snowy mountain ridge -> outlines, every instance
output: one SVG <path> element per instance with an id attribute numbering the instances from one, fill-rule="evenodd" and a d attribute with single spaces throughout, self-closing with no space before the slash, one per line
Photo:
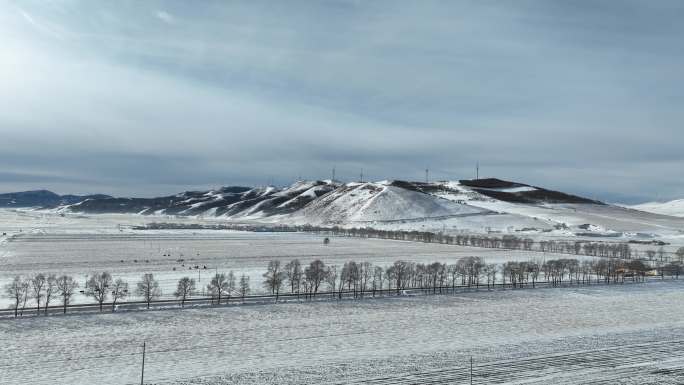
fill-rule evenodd
<path id="1" fill-rule="evenodd" d="M 73 204 L 89 199 L 111 198 L 110 196 L 101 194 L 81 196 L 77 195 L 59 195 L 51 191 L 45 190 L 28 191 L 0 194 L 0 207 L 54 207 Z"/>
<path id="2" fill-rule="evenodd" d="M 525 184 L 493 179 L 428 182 L 417 182 L 390 180 L 375 182 L 299 181 L 285 188 L 232 186 L 209 191 L 190 191 L 171 196 L 155 198 L 115 198 L 91 199 L 58 208 L 59 212 L 88 214 L 107 213 L 131 213 L 145 215 L 170 215 L 208 217 L 236 221 L 249 221 L 293 225 L 303 224 L 388 229 L 459 232 L 491 232 L 544 233 L 549 235 L 566 236 L 582 235 L 593 236 L 650 238 L 658 234 L 684 234 L 684 219 L 667 216 L 611 205 L 581 197 Z"/>

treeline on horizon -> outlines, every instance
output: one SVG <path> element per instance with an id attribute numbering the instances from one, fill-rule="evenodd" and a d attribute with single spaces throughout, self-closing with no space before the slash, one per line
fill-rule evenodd
<path id="1" fill-rule="evenodd" d="M 209 225 L 199 224 L 153 223 L 133 228 L 137 230 L 160 229 L 199 229 L 236 230 L 258 232 L 306 232 L 349 237 L 372 238 L 466 246 L 482 248 L 492 248 L 514 250 L 543 252 L 611 258 L 630 259 L 638 259 L 663 262 L 672 261 L 676 258 L 680 261 L 684 261 L 684 247 L 679 248 L 675 253 L 665 251 L 663 247 L 666 243 L 658 241 L 647 242 L 641 241 L 619 242 L 607 242 L 580 240 L 567 241 L 563 240 L 548 240 L 536 241 L 531 238 L 508 234 L 497 236 L 478 234 L 459 234 L 453 235 L 423 231 L 381 230 L 368 227 L 362 228 L 325 227 L 309 225 L 295 226 L 280 225 L 272 226 L 260 225 L 226 224 Z M 657 250 L 649 250 L 639 251 L 630 244 L 650 244 L 660 246 Z"/>

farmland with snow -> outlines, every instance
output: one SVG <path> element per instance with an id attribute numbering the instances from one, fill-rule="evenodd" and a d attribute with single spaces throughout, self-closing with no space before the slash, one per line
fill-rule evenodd
<path id="1" fill-rule="evenodd" d="M 627 378 L 635 384 L 676 384 L 684 380 L 684 325 L 683 288 L 677 279 L 618 285 L 593 285 L 564 288 L 488 290 L 484 288 L 436 296 L 402 295 L 397 297 L 267 303 L 179 309 L 174 303 L 163 310 L 19 317 L 0 320 L 0 336 L 5 342 L 0 354 L 1 383 L 138 384 L 143 340 L 146 345 L 145 384 L 275 384 L 358 383 L 395 384 L 423 382 L 469 384 L 471 356 L 474 384 L 535 384 L 610 383 Z M 183 225 L 209 225 L 225 223 L 226 219 L 213 216 L 114 214 L 80 214 L 40 210 L 0 210 L 5 235 L 0 238 L 0 284 L 4 285 L 16 275 L 30 276 L 38 272 L 72 275 L 82 286 L 93 272 L 106 271 L 133 284 L 145 273 L 153 273 L 160 285 L 162 298 L 171 299 L 179 277 L 195 277 L 202 291 L 214 273 L 230 271 L 250 276 L 255 294 L 264 292 L 262 275 L 269 262 L 299 259 L 305 264 L 320 258 L 327 266 L 340 266 L 351 260 L 387 267 L 396 261 L 455 263 L 463 257 L 479 256 L 487 263 L 569 258 L 563 254 L 378 239 L 335 237 L 326 245 L 319 234 L 190 229 L 134 230 L 149 222 L 172 222 Z M 343 207 L 355 207 L 338 220 L 360 223 L 367 218 L 377 228 L 431 223 L 462 225 L 464 220 L 483 220 L 478 226 L 490 225 L 498 218 L 520 219 L 523 215 L 496 212 L 491 205 L 497 202 L 466 190 L 458 197 L 454 191 L 419 192 L 384 183 L 365 188 L 359 183 L 324 205 L 307 204 L 297 215 L 313 209 L 316 217 L 332 215 Z M 317 186 L 302 186 L 302 195 L 315 196 Z M 254 213 L 239 223 L 263 223 Z M 76 293 L 75 303 L 92 302 L 92 298 Z M 513 194 L 528 194 L 531 189 L 514 187 Z M 600 232 L 606 229 L 594 225 L 582 230 Z M 326 214 L 326 208 L 337 204 L 339 209 Z M 593 260 L 597 257 L 572 256 L 581 260 Z M 401 207 L 393 214 L 387 206 Z M 0 304 L 8 306 L 5 296 Z"/>
<path id="2" fill-rule="evenodd" d="M 3 341 L 0 362 L 3 384 L 139 384 L 143 340 L 146 344 L 145 382 L 159 384 L 334 384 L 365 383 L 381 384 L 438 383 L 469 384 L 470 358 L 473 358 L 473 384 L 676 384 L 684 381 L 684 288 L 678 280 L 635 285 L 586 287 L 565 289 L 486 291 L 450 295 L 316 303 L 295 303 L 213 308 L 18 319 L 0 321 L 0 337 Z"/>
<path id="3" fill-rule="evenodd" d="M 153 273 L 160 283 L 163 298 L 173 298 L 172 294 L 179 278 L 189 276 L 197 280 L 201 291 L 216 271 L 248 275 L 256 293 L 262 292 L 262 276 L 270 260 L 277 260 L 284 264 L 295 258 L 306 264 L 318 258 L 328 265 L 342 266 L 347 261 L 369 262 L 381 266 L 387 266 L 398 260 L 423 263 L 440 262 L 450 264 L 465 256 L 480 256 L 488 263 L 502 263 L 513 260 L 529 260 L 535 258 L 561 258 L 565 256 L 548 253 L 533 253 L 516 250 L 486 249 L 460 246 L 375 239 L 334 237 L 329 245 L 324 245 L 322 235 L 302 233 L 259 233 L 222 230 L 131 230 L 130 226 L 143 223 L 148 217 L 125 215 L 97 215 L 90 217 L 71 217 L 39 212 L 6 211 L 0 210 L 0 214 L 12 234 L 3 238 L 0 245 L 0 287 L 17 275 L 28 276 L 39 272 L 72 275 L 83 288 L 88 276 L 100 271 L 109 271 L 114 277 L 136 282 L 143 273 Z M 79 293 L 74 302 L 92 301 Z M 0 303 L 6 305 L 9 299 L 2 297 Z M 187 223 L 196 223 L 196 219 L 186 219 Z"/>

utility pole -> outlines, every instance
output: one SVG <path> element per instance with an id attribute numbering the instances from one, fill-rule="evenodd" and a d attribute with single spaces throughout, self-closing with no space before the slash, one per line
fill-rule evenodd
<path id="1" fill-rule="evenodd" d="M 143 347 L 142 362 L 141 379 L 140 384 L 143 385 L 144 385 L 144 375 L 145 361 L 146 343 L 144 340 Z"/>
<path id="2" fill-rule="evenodd" d="M 427 167 L 425 170 L 425 183 L 428 183 L 429 179 L 429 170 Z"/>
<path id="3" fill-rule="evenodd" d="M 361 169 L 360 178 L 360 182 L 363 183 L 363 169 Z"/>
<path id="4" fill-rule="evenodd" d="M 479 180 L 479 160 L 476 164 L 476 180 Z"/>

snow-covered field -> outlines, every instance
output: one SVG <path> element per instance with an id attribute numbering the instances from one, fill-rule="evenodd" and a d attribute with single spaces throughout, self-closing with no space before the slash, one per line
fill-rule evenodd
<path id="1" fill-rule="evenodd" d="M 474 384 L 619 384 L 679 384 L 684 378 L 684 282 L 670 281 L 637 285 L 584 287 L 572 289 L 513 290 L 452 295 L 318 303 L 241 306 L 218 308 L 16 319 L 0 321 L 0 372 L 2 384 L 139 384 L 143 340 L 147 343 L 145 383 L 168 384 L 275 384 L 362 383 L 385 384 L 410 383 L 469 383 L 469 358 L 473 357 Z"/>
<path id="2" fill-rule="evenodd" d="M 684 382 L 684 283 L 673 281 L 635 285 L 464 293 L 454 295 L 392 298 L 354 301 L 232 306 L 223 308 L 172 310 L 0 320 L 0 384 L 139 384 L 141 343 L 147 341 L 146 383 L 183 384 L 422 383 L 469 383 L 469 358 L 474 357 L 474 383 L 535 383 L 540 384 L 595 383 L 672 384 Z M 131 215 L 62 216 L 46 212 L 0 210 L 0 231 L 8 234 L 0 238 L 0 285 L 18 274 L 29 275 L 38 272 L 72 274 L 82 285 L 89 273 L 105 270 L 134 284 L 141 274 L 151 272 L 159 279 L 167 297 L 181 275 L 199 278 L 201 287 L 215 270 L 251 275 L 253 290 L 259 292 L 262 273 L 270 260 L 288 261 L 296 257 L 305 263 L 316 258 L 338 266 L 349 260 L 369 261 L 382 266 L 399 259 L 421 262 L 437 261 L 451 263 L 464 256 L 483 256 L 489 263 L 545 257 L 537 253 L 360 238 L 335 238 L 325 247 L 321 236 L 299 233 L 249 233 L 232 231 L 188 230 L 134 231 L 131 226 L 172 219 L 177 223 L 207 223 L 210 219 L 155 217 Z M 567 257 L 545 254 L 546 258 Z"/>
<path id="3" fill-rule="evenodd" d="M 0 236 L 0 287 L 17 275 L 30 276 L 37 273 L 67 274 L 74 276 L 83 288 L 88 276 L 96 272 L 109 271 L 115 278 L 124 278 L 132 287 L 144 273 L 153 273 L 160 283 L 164 299 L 171 297 L 178 279 L 185 276 L 197 279 L 200 294 L 214 272 L 227 272 L 231 270 L 237 275 L 249 275 L 253 293 L 262 292 L 262 276 L 270 260 L 279 260 L 284 264 L 295 258 L 306 264 L 315 259 L 321 259 L 328 265 L 342 265 L 349 260 L 370 262 L 384 267 L 398 260 L 426 263 L 437 261 L 450 264 L 465 256 L 480 256 L 488 263 L 501 263 L 512 260 L 565 258 L 569 256 L 528 252 L 385 240 L 335 237 L 329 245 L 324 245 L 322 236 L 303 233 L 254 233 L 223 230 L 132 230 L 130 226 L 141 225 L 154 221 L 171 221 L 175 223 L 216 223 L 214 219 L 185 217 L 144 216 L 128 214 L 64 215 L 40 211 L 20 210 L 0 210 L 0 232 L 7 232 L 7 236 Z M 73 300 L 78 303 L 92 302 L 79 293 Z M 0 299 L 0 306 L 5 307 L 10 303 L 3 295 Z"/>
<path id="4" fill-rule="evenodd" d="M 284 264 L 295 258 L 306 264 L 318 258 L 328 265 L 340 266 L 349 261 L 367 261 L 386 267 L 398 259 L 425 263 L 437 261 L 450 264 L 465 256 L 481 256 L 489 263 L 500 263 L 510 260 L 526 260 L 544 257 L 538 253 L 476 248 L 386 240 L 336 237 L 326 247 L 322 236 L 300 233 L 257 233 L 209 230 L 196 232 L 184 230 L 168 231 L 143 231 L 135 233 L 63 234 L 25 234 L 14 237 L 0 247 L 0 286 L 8 282 L 16 275 L 30 276 L 39 272 L 73 275 L 84 286 L 86 275 L 101 271 L 108 271 L 116 278 L 123 278 L 133 285 L 145 273 L 153 273 L 160 283 L 164 297 L 171 297 L 179 277 L 188 276 L 196 279 L 200 288 L 205 286 L 215 271 L 249 275 L 254 293 L 262 291 L 262 276 L 270 260 L 279 260 Z M 83 302 L 90 300 L 79 295 L 74 301 Z M 7 304 L 8 299 L 0 299 L 0 304 Z M 190 269 L 200 265 L 200 269 Z M 552 254 L 545 255 L 552 259 Z"/>

